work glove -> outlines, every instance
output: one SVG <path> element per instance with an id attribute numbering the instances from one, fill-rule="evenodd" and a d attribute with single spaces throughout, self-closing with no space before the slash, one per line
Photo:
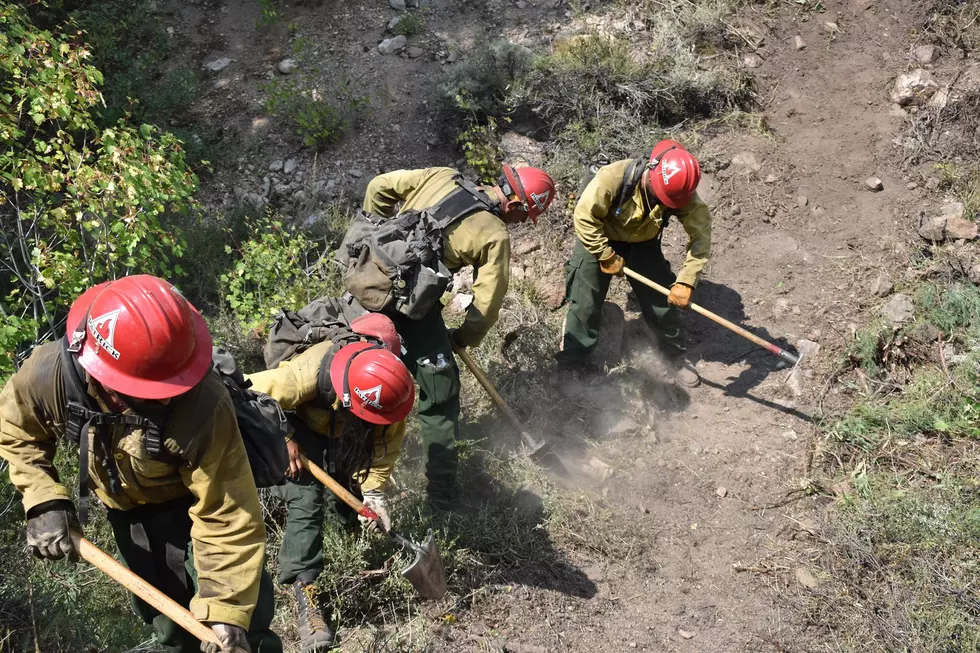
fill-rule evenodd
<path id="1" fill-rule="evenodd" d="M 246 632 L 242 627 L 223 623 L 213 623 L 209 625 L 217 638 L 221 642 L 221 646 L 208 642 L 202 642 L 200 647 L 201 653 L 252 653 L 251 649 L 246 638 Z"/>
<path id="2" fill-rule="evenodd" d="M 293 481 L 298 480 L 304 469 L 302 461 L 302 449 L 295 440 L 291 439 L 286 442 L 289 464 L 286 473 Z"/>
<path id="3" fill-rule="evenodd" d="M 33 554 L 39 558 L 58 560 L 66 558 L 75 563 L 79 556 L 70 535 L 70 529 L 80 530 L 73 504 L 67 500 L 53 500 L 38 505 L 28 511 L 27 534 L 27 542 Z"/>
<path id="4" fill-rule="evenodd" d="M 623 269 L 625 266 L 625 260 L 610 247 L 606 247 L 599 259 L 600 268 L 604 273 L 615 276 L 623 276 Z"/>
<path id="5" fill-rule="evenodd" d="M 451 342 L 454 347 L 458 347 L 460 349 L 465 349 L 466 345 L 460 340 L 458 333 L 459 329 L 455 328 L 448 330 L 448 335 Z"/>
<path id="6" fill-rule="evenodd" d="M 364 493 L 363 503 L 377 514 L 381 520 L 384 531 L 387 532 L 391 527 L 391 519 L 388 511 L 387 500 L 383 492 L 376 490 L 371 490 Z M 378 524 L 375 520 L 359 515 L 358 518 L 364 530 L 371 531 L 376 531 L 378 528 Z"/>
<path id="7" fill-rule="evenodd" d="M 681 283 L 675 283 L 671 288 L 668 298 L 668 304 L 681 309 L 685 309 L 689 308 L 691 295 L 693 289 L 688 285 Z"/>

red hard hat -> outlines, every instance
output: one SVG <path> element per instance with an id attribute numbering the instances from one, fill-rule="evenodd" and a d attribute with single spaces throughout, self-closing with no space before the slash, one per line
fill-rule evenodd
<path id="1" fill-rule="evenodd" d="M 516 195 L 523 205 L 533 223 L 537 224 L 538 216 L 546 210 L 553 200 L 555 195 L 555 184 L 552 178 L 541 169 L 533 167 L 523 167 L 516 169 L 508 165 L 503 165 L 504 176 L 501 185 L 505 195 Z"/>
<path id="2" fill-rule="evenodd" d="M 379 345 L 362 342 L 357 342 L 342 347 L 334 356 L 330 366 L 330 377 L 333 388 L 344 404 L 354 415 L 372 424 L 389 425 L 403 420 L 411 410 L 415 400 L 415 386 L 408 369 L 396 355 Z"/>
<path id="3" fill-rule="evenodd" d="M 368 313 L 353 320 L 350 324 L 351 329 L 357 334 L 372 337 L 381 341 L 385 348 L 400 358 L 403 349 L 402 341 L 391 318 L 379 313 Z"/>
<path id="4" fill-rule="evenodd" d="M 663 140 L 658 143 L 652 151 L 648 167 L 650 184 L 658 200 L 668 208 L 679 209 L 687 205 L 690 201 L 700 181 L 701 173 L 698 160 L 678 142 L 671 140 Z"/>
<path id="5" fill-rule="evenodd" d="M 94 286 L 77 298 L 70 309 L 67 325 L 70 349 L 77 352 L 79 364 L 107 389 L 138 398 L 155 400 L 177 396 L 193 388 L 210 371 L 212 359 L 212 341 L 207 325 L 196 309 L 167 281 L 148 275 L 134 275 Z"/>

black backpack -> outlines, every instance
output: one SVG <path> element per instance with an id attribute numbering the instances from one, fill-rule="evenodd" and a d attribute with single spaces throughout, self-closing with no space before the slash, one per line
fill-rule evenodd
<path id="1" fill-rule="evenodd" d="M 282 308 L 271 329 L 262 355 L 267 369 L 275 369 L 282 361 L 287 360 L 316 344 L 327 339 L 337 341 L 357 338 L 349 326 L 353 320 L 368 313 L 348 292 L 342 299 L 330 297 L 315 299 L 306 306 L 294 312 Z"/>
<path id="2" fill-rule="evenodd" d="M 89 499 L 89 438 L 81 436 L 94 426 L 97 444 L 107 452 L 103 459 L 111 495 L 123 492 L 118 470 L 112 456 L 108 454 L 112 446 L 109 427 L 116 423 L 144 429 L 144 448 L 154 460 L 178 464 L 180 459 L 163 447 L 162 435 L 169 410 L 169 404 L 153 415 L 106 413 L 88 393 L 84 374 L 74 354 L 77 348 L 69 344 L 66 336 L 60 348 L 66 400 L 67 423 L 66 436 L 79 445 L 79 494 L 78 515 L 82 524 L 87 522 Z M 285 416 L 277 402 L 270 397 L 251 391 L 230 355 L 218 348 L 213 348 L 214 365 L 231 396 L 256 487 L 268 487 L 284 483 L 288 460 L 286 437 L 289 431 Z"/>
<path id="3" fill-rule="evenodd" d="M 336 256 L 344 271 L 344 281 L 347 291 L 366 309 L 377 312 L 397 312 L 413 319 L 423 318 L 452 286 L 452 275 L 443 262 L 443 232 L 449 226 L 474 212 L 483 210 L 496 212 L 497 203 L 471 183 L 456 175 L 453 180 L 458 187 L 435 205 L 422 211 L 403 211 L 389 218 L 362 211 L 354 217 Z"/>

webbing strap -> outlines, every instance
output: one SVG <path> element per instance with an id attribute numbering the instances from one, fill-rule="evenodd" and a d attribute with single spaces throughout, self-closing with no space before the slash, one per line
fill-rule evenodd
<path id="1" fill-rule="evenodd" d="M 451 192 L 436 204 L 426 210 L 436 222 L 440 229 L 444 229 L 463 217 L 477 210 L 493 210 L 496 205 L 487 195 L 478 190 L 476 186 L 461 177 L 453 178 L 458 187 Z"/>

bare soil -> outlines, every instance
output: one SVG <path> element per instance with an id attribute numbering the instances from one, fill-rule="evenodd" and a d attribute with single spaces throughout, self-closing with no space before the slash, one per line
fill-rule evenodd
<path id="1" fill-rule="evenodd" d="M 881 302 L 868 291 L 877 274 L 899 263 L 925 188 L 909 189 L 899 150 L 893 144 L 903 120 L 892 111 L 887 92 L 890 79 L 908 67 L 911 27 L 920 21 L 921 4 L 907 0 L 825 0 L 823 13 L 806 14 L 797 3 L 779 3 L 776 16 L 755 5 L 744 9 L 739 22 L 764 37 L 757 77 L 769 134 L 718 131 L 703 146 L 730 158 L 751 152 L 759 170 L 734 163 L 706 177 L 701 190 L 714 210 L 714 252 L 694 300 L 778 343 L 791 348 L 804 338 L 820 344 L 820 354 L 804 362 L 801 389 L 787 385 L 790 370 L 764 351 L 694 314 L 688 316 L 690 352 L 705 382 L 689 392 L 655 385 L 663 395 L 650 397 L 652 420 L 635 434 L 604 439 L 575 454 L 577 464 L 599 458 L 612 473 L 582 485 L 645 535 L 637 552 L 613 560 L 584 546 L 564 552 L 567 565 L 480 592 L 450 625 L 437 626 L 433 650 L 458 651 L 811 651 L 823 639 L 781 602 L 787 591 L 805 591 L 794 578 L 798 563 L 782 554 L 800 534 L 799 522 L 824 501 L 791 493 L 807 475 L 817 416 L 840 400 L 825 384 L 855 326 L 864 323 Z M 357 198 L 367 178 L 383 169 L 452 164 L 460 156 L 433 108 L 445 53 L 466 51 L 479 41 L 501 33 L 542 47 L 567 22 L 568 3 L 532 0 L 520 11 L 512 3 L 432 1 L 422 35 L 408 40 L 426 52 L 417 58 L 379 55 L 376 48 L 393 13 L 382 0 L 288 6 L 276 26 L 257 31 L 258 5 L 250 0 L 210 3 L 172 2 L 164 8 L 183 49 L 179 63 L 200 66 L 221 55 L 234 59 L 225 70 L 208 76 L 209 88 L 198 109 L 202 116 L 219 117 L 242 151 L 240 168 L 204 180 L 213 204 L 234 202 L 236 186 L 258 189 L 271 161 L 296 157 L 308 180 L 336 179 L 345 196 Z M 315 160 L 280 123 L 264 114 L 262 85 L 275 75 L 276 63 L 290 55 L 290 26 L 311 43 L 300 57 L 307 68 L 318 64 L 325 87 L 341 78 L 353 80 L 372 100 L 370 112 L 349 136 Z M 628 311 L 627 343 L 640 370 L 657 368 L 635 311 Z M 667 257 L 679 264 L 687 238 L 676 224 L 665 238 Z M 872 175 L 883 180 L 884 191 L 872 192 L 864 184 Z M 604 381 L 594 378 L 583 391 L 601 394 Z M 804 50 L 793 47 L 797 34 L 807 43 Z"/>

